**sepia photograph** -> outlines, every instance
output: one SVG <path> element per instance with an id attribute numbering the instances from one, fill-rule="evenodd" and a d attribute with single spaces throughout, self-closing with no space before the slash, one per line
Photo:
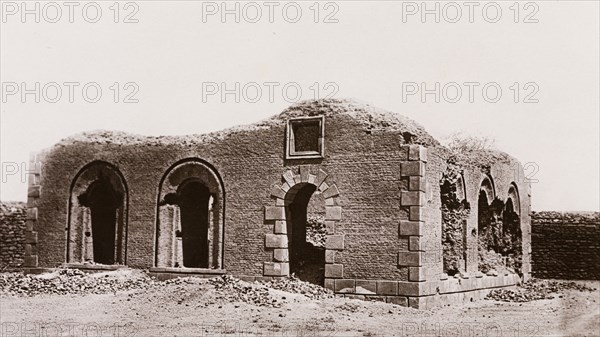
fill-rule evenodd
<path id="1" fill-rule="evenodd" d="M 600 0 L 403 1 L 399 0 L 297 0 L 291 1 L 203 0 L 0 0 L 0 337 L 308 336 L 371 337 L 600 337 Z"/>

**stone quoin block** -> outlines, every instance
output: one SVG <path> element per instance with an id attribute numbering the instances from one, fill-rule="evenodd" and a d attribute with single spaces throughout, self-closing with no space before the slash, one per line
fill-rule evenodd
<path id="1" fill-rule="evenodd" d="M 332 290 L 330 291 L 335 291 L 335 279 L 325 278 L 324 283 L 324 287 L 327 289 Z"/>
<path id="2" fill-rule="evenodd" d="M 39 198 L 28 197 L 26 203 L 27 207 L 34 208 L 32 207 L 37 207 L 37 203 L 36 203 Z"/>
<path id="3" fill-rule="evenodd" d="M 335 263 L 336 251 L 334 250 L 325 250 L 325 263 Z"/>
<path id="4" fill-rule="evenodd" d="M 280 262 L 264 262 L 264 268 L 263 275 L 266 276 L 285 276 L 289 275 L 289 265 L 288 263 Z"/>
<path id="5" fill-rule="evenodd" d="M 27 196 L 33 198 L 37 198 L 40 196 L 40 192 L 41 186 L 39 185 L 35 185 L 31 186 L 28 186 L 28 191 Z"/>
<path id="6" fill-rule="evenodd" d="M 355 293 L 355 280 L 351 279 L 336 279 L 335 282 L 335 292 L 338 293 Z"/>
<path id="7" fill-rule="evenodd" d="M 425 193 L 420 191 L 402 191 L 401 198 L 401 205 L 404 206 L 423 206 L 425 203 Z"/>
<path id="8" fill-rule="evenodd" d="M 343 250 L 344 248 L 344 235 L 328 235 L 326 238 L 325 248 L 328 250 Z"/>
<path id="9" fill-rule="evenodd" d="M 409 281 L 418 282 L 426 281 L 425 280 L 425 268 L 421 267 L 409 267 Z"/>
<path id="10" fill-rule="evenodd" d="M 420 191 L 425 192 L 426 190 L 426 181 L 425 177 L 415 176 L 410 176 L 409 179 L 409 190 L 412 191 Z"/>
<path id="11" fill-rule="evenodd" d="M 417 296 L 419 295 L 419 291 L 420 283 L 416 282 L 398 282 L 398 294 L 400 295 L 413 296 Z"/>
<path id="12" fill-rule="evenodd" d="M 325 267 L 325 277 L 328 278 L 342 278 L 343 276 L 343 265 L 341 264 L 326 264 Z"/>
<path id="13" fill-rule="evenodd" d="M 342 211 L 340 206 L 326 206 L 325 209 L 326 213 L 325 216 L 325 220 L 341 220 L 341 215 Z"/>
<path id="14" fill-rule="evenodd" d="M 323 192 L 323 197 L 326 199 L 334 197 L 339 195 L 339 191 L 336 185 L 335 184 L 330 186 L 329 187 L 329 188 Z"/>
<path id="15" fill-rule="evenodd" d="M 409 239 L 409 250 L 412 251 L 423 251 L 421 244 L 421 238 L 418 236 L 410 236 Z"/>
<path id="16" fill-rule="evenodd" d="M 376 293 L 379 295 L 397 295 L 398 293 L 398 282 L 394 281 L 377 281 L 377 289 Z"/>
<path id="17" fill-rule="evenodd" d="M 399 252 L 398 255 L 398 265 L 401 266 L 421 266 L 422 264 L 422 253 L 420 252 Z"/>
<path id="18" fill-rule="evenodd" d="M 26 211 L 26 220 L 31 220 L 36 221 L 38 217 L 38 212 L 37 208 L 28 208 Z"/>
<path id="19" fill-rule="evenodd" d="M 410 307 L 416 309 L 420 309 L 418 308 L 424 309 L 425 302 L 425 298 L 413 297 L 409 297 L 408 303 Z"/>
<path id="20" fill-rule="evenodd" d="M 25 232 L 25 243 L 32 244 L 36 244 L 38 241 L 38 233 L 34 231 L 29 231 Z"/>
<path id="21" fill-rule="evenodd" d="M 371 280 L 356 280 L 356 293 L 359 294 L 373 295 L 377 293 L 377 281 Z"/>
<path id="22" fill-rule="evenodd" d="M 408 159 L 411 161 L 418 161 L 427 162 L 427 148 L 424 147 L 420 145 L 410 145 L 409 148 L 409 152 Z"/>
<path id="23" fill-rule="evenodd" d="M 273 259 L 278 262 L 288 262 L 289 260 L 289 250 L 287 249 L 274 249 L 274 257 Z"/>
<path id="24" fill-rule="evenodd" d="M 331 221 L 329 220 L 330 221 L 325 221 L 325 225 L 327 234 L 334 234 L 335 232 L 335 221 Z"/>
<path id="25" fill-rule="evenodd" d="M 265 209 L 265 220 L 284 220 L 286 219 L 285 214 L 285 207 L 279 206 L 266 206 Z"/>
<path id="26" fill-rule="evenodd" d="M 401 163 L 401 175 L 404 176 L 424 176 L 425 174 L 425 164 L 419 161 L 408 161 L 410 162 L 405 162 Z"/>
<path id="27" fill-rule="evenodd" d="M 265 247 L 268 248 L 287 248 L 288 246 L 288 240 L 287 235 L 273 234 L 266 234 L 265 237 Z"/>
<path id="28" fill-rule="evenodd" d="M 399 227 L 399 235 L 404 236 L 412 235 L 417 236 L 422 235 L 423 233 L 423 224 L 422 222 L 414 221 L 401 221 Z"/>
<path id="29" fill-rule="evenodd" d="M 277 234 L 287 234 L 287 225 L 286 221 L 280 220 L 276 220 L 278 221 L 275 221 L 274 229 L 274 233 Z"/>
<path id="30" fill-rule="evenodd" d="M 26 220 L 26 221 L 25 225 L 26 223 L 25 230 L 28 231 L 33 231 L 34 227 L 35 221 L 31 220 Z"/>
<path id="31" fill-rule="evenodd" d="M 409 220 L 412 221 L 424 221 L 425 219 L 424 214 L 422 210 L 421 206 L 410 206 L 409 209 Z"/>

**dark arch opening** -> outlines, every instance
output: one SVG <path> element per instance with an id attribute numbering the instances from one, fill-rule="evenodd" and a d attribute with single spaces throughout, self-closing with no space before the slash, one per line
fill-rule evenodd
<path id="1" fill-rule="evenodd" d="M 181 237 L 182 247 L 183 263 L 184 267 L 195 268 L 208 268 L 209 260 L 208 241 L 209 211 L 211 195 L 207 186 L 200 182 L 196 181 L 192 181 L 187 183 L 182 184 L 178 192 L 178 203 L 180 210 L 181 231 L 175 235 Z"/>
<path id="2" fill-rule="evenodd" d="M 90 185 L 84 194 L 79 196 L 79 200 L 80 204 L 90 208 L 91 218 L 91 234 L 88 230 L 84 234 L 88 239 L 91 235 L 93 250 L 93 262 L 103 264 L 114 264 L 121 255 L 122 249 L 122 223 L 118 219 L 118 209 L 122 203 L 122 197 L 112 186 L 109 181 L 101 177 Z"/>
<path id="3" fill-rule="evenodd" d="M 521 275 L 522 257 L 522 235 L 520 223 L 520 215 L 515 210 L 512 198 L 508 198 L 502 215 L 502 249 L 501 251 L 502 255 L 507 257 L 506 262 L 506 266 Z"/>
<path id="4" fill-rule="evenodd" d="M 316 186 L 311 184 L 303 184 L 297 185 L 289 191 L 286 196 L 286 203 L 288 206 L 288 222 L 287 226 L 291 233 L 289 244 L 290 272 L 301 280 L 320 285 L 324 285 L 325 254 L 324 241 L 324 217 L 319 212 L 308 204 L 323 204 L 318 201 L 311 203 L 311 199 L 316 199 Z M 319 244 L 319 235 L 323 238 L 323 242 Z"/>
<path id="5" fill-rule="evenodd" d="M 478 232 L 481 237 L 485 232 L 486 228 L 489 224 L 488 218 L 490 218 L 489 209 L 489 203 L 487 194 L 484 190 L 480 190 L 478 200 Z"/>

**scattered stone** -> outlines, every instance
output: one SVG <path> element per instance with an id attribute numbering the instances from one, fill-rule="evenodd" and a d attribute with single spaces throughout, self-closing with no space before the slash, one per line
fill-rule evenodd
<path id="1" fill-rule="evenodd" d="M 591 288 L 574 282 L 562 281 L 554 281 L 533 279 L 513 289 L 500 289 L 492 290 L 485 298 L 487 299 L 508 302 L 526 302 L 543 299 L 551 299 L 555 297 L 550 294 L 558 293 L 567 290 L 590 291 L 596 290 L 595 288 Z"/>
<path id="2" fill-rule="evenodd" d="M 0 293 L 3 293 L 20 296 L 33 296 L 43 294 L 56 294 L 60 295 L 75 294 L 97 294 L 114 293 L 118 291 L 125 291 L 133 289 L 140 289 L 147 288 L 157 282 L 142 272 L 134 272 L 130 270 L 126 270 L 107 273 L 87 274 L 77 269 L 60 269 L 55 272 L 37 275 L 18 273 L 0 273 Z"/>
<path id="3" fill-rule="evenodd" d="M 292 276 L 287 277 L 271 281 L 266 281 L 260 282 L 266 286 L 266 287 L 291 293 L 301 294 L 311 299 L 320 299 L 333 298 L 334 296 L 333 292 L 330 290 L 317 285 L 300 280 L 296 277 L 292 275 Z"/>

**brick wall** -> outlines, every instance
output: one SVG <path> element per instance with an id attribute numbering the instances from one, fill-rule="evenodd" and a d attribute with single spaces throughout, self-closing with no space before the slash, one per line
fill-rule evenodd
<path id="1" fill-rule="evenodd" d="M 591 279 L 600 280 L 600 213 L 596 212 L 561 213 L 561 212 L 532 212 L 532 272 L 534 277 L 545 278 L 572 279 Z"/>
<path id="2" fill-rule="evenodd" d="M 1 202 L 0 207 L 0 270 L 7 270 L 19 267 L 23 264 L 24 260 L 25 226 L 26 220 L 26 207 L 24 203 L 12 202 Z"/>
<path id="3" fill-rule="evenodd" d="M 422 128 L 398 115 L 381 112 L 370 107 L 342 104 L 324 104 L 316 102 L 290 108 L 282 114 L 260 123 L 211 134 L 176 137 L 145 137 L 107 132 L 68 139 L 35 157 L 41 164 L 39 198 L 32 200 L 34 231 L 37 235 L 36 250 L 38 267 L 55 267 L 65 262 L 65 225 L 69 223 L 68 213 L 71 184 L 83 167 L 94 161 L 105 161 L 118 168 L 128 187 L 127 255 L 126 264 L 132 267 L 152 267 L 154 262 L 157 213 L 157 197 L 161 180 L 172 165 L 185 158 L 199 158 L 213 166 L 223 180 L 225 199 L 223 267 L 232 275 L 262 276 L 264 264 L 274 261 L 275 250 L 267 246 L 266 234 L 274 234 L 275 220 L 265 219 L 266 210 L 277 205 L 277 199 L 271 195 L 274 187 L 284 184 L 283 174 L 290 171 L 297 175 L 304 169 L 314 173 L 321 170 L 327 174 L 325 182 L 339 190 L 333 209 L 339 206 L 341 214 L 335 223 L 335 235 L 344 237 L 344 250 L 336 253 L 335 264 L 343 265 L 343 278 L 408 280 L 408 271 L 397 267 L 398 251 L 407 248 L 408 242 L 398 240 L 398 224 L 409 217 L 400 207 L 400 194 L 403 184 L 400 173 L 400 163 L 407 154 L 402 145 L 406 142 L 404 133 L 410 133 L 415 141 L 425 145 L 437 143 Z M 325 158 L 285 160 L 285 125 L 290 117 L 325 115 Z"/>

